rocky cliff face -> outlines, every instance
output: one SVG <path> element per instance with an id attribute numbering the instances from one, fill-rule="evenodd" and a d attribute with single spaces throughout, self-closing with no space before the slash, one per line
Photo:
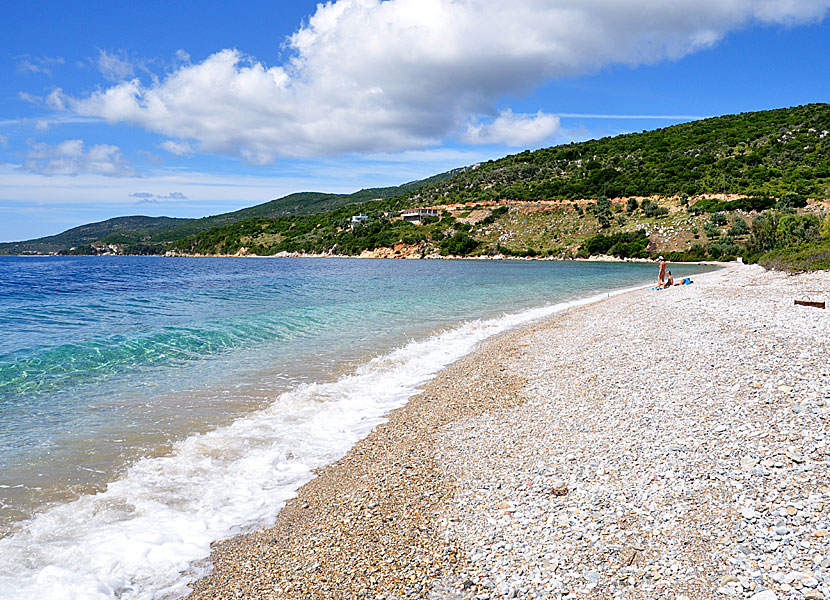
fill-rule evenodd
<path id="1" fill-rule="evenodd" d="M 429 257 L 433 257 L 427 243 L 423 242 L 416 244 L 407 244 L 400 242 L 391 247 L 383 247 L 372 250 L 365 250 L 358 256 L 361 258 L 383 258 L 387 259 L 392 258 L 417 259 Z"/>

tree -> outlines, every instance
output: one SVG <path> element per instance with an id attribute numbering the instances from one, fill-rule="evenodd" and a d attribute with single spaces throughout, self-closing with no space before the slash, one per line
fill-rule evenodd
<path id="1" fill-rule="evenodd" d="M 610 225 L 610 221 L 612 217 L 611 204 L 608 198 L 602 195 L 597 201 L 594 210 L 595 215 L 601 228 L 608 228 Z"/>
<path id="2" fill-rule="evenodd" d="M 749 232 L 749 229 L 746 222 L 741 217 L 737 217 L 734 222 L 730 230 L 729 229 L 729 234 L 733 236 L 738 236 L 743 235 Z"/>
<path id="3" fill-rule="evenodd" d="M 629 197 L 626 204 L 626 211 L 630 214 L 637 210 L 639 208 L 639 204 L 636 198 L 632 197 Z"/>

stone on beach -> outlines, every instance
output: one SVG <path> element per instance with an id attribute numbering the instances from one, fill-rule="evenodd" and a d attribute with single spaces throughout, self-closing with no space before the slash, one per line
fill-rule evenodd
<path id="1" fill-rule="evenodd" d="M 449 367 L 337 464 L 324 468 L 281 513 L 274 528 L 215 545 L 213 573 L 196 584 L 193 598 L 654 598 L 698 600 L 722 597 L 762 600 L 830 598 L 830 321 L 824 312 L 793 306 L 792 297 L 830 288 L 828 273 L 793 276 L 742 266 L 695 278 L 695 284 L 655 293 L 644 290 L 612 298 L 486 342 L 478 352 Z"/>

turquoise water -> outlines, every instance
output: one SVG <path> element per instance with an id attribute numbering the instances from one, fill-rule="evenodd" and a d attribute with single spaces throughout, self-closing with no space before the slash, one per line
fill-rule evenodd
<path id="1" fill-rule="evenodd" d="M 247 259 L 127 257 L 0 258 L 0 526 L 5 533 L 3 556 L 12 556 L 8 582 L 0 567 L 0 584 L 19 585 L 21 598 L 32 591 L 11 569 L 22 570 L 43 588 L 43 569 L 48 569 L 56 592 L 104 590 L 88 597 L 143 598 L 180 589 L 174 581 L 180 561 L 200 558 L 193 547 L 208 548 L 211 540 L 266 523 L 315 467 L 335 459 L 441 367 L 473 349 L 480 339 L 550 313 L 553 305 L 654 281 L 657 267 L 648 264 L 493 261 L 409 261 L 306 259 Z M 99 550 L 102 544 L 100 536 L 128 536 L 131 544 L 164 558 L 149 575 L 130 570 L 118 553 L 99 559 L 102 571 L 79 574 L 79 557 Z M 144 530 L 162 527 L 171 531 L 169 539 L 141 541 Z M 50 546 L 48 531 L 61 531 L 65 556 Z M 96 519 L 120 503 L 130 504 L 131 510 Z M 706 269 L 682 267 L 674 271 L 687 276 Z"/>

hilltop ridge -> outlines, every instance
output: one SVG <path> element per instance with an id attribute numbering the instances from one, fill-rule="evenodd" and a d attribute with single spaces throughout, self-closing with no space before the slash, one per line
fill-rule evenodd
<path id="1" fill-rule="evenodd" d="M 541 256 L 564 258 L 596 254 L 643 257 L 672 252 L 677 259 L 699 260 L 759 254 L 830 237 L 830 226 L 822 223 L 830 208 L 830 103 L 715 117 L 653 130 L 523 152 L 394 187 L 365 190 L 346 195 L 303 192 L 235 212 L 193 220 L 145 220 L 126 230 L 127 221 L 113 220 L 38 240 L 0 245 L 0 253 L 149 254 L 251 255 L 302 254 L 362 256 Z M 439 215 L 412 223 L 401 218 L 401 211 L 418 207 L 437 207 Z M 369 218 L 357 227 L 349 221 L 357 213 Z M 96 231 L 110 231 L 93 240 Z"/>

